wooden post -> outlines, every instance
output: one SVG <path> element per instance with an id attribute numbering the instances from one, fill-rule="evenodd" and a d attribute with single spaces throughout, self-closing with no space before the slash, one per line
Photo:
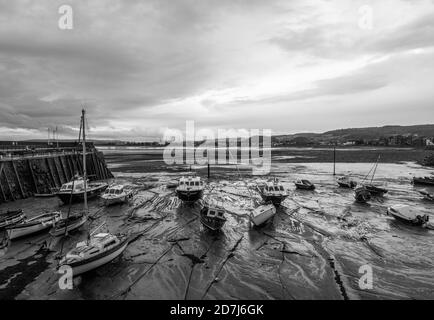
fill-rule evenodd
<path id="1" fill-rule="evenodd" d="M 8 188 L 11 195 L 13 201 L 15 201 L 16 200 L 11 187 L 8 179 L 7 176 L 6 172 L 4 173 Z"/>
<path id="2" fill-rule="evenodd" d="M 13 168 L 16 178 L 18 182 L 18 185 L 20 189 L 21 194 L 23 199 L 26 198 L 25 194 L 23 190 L 19 175 L 18 174 L 15 164 L 15 162 L 13 161 L 11 161 L 11 164 Z"/>
<path id="3" fill-rule="evenodd" d="M 335 177 L 336 173 L 336 147 L 334 147 L 334 151 L 333 155 L 334 163 L 333 174 Z"/>
<path id="4" fill-rule="evenodd" d="M 4 200 L 4 202 L 7 202 L 7 199 L 4 192 L 3 187 L 1 183 L 1 176 L 3 171 L 4 163 L 1 163 L 0 170 L 0 189 L 2 196 Z"/>
<path id="5" fill-rule="evenodd" d="M 37 183 L 33 170 L 32 165 L 30 159 L 27 159 L 27 163 L 29 167 L 32 179 L 35 189 L 36 193 L 39 193 Z"/>
<path id="6" fill-rule="evenodd" d="M 4 202 L 7 202 L 7 199 L 4 192 L 3 188 L 1 184 L 1 178 L 0 181 L 0 189 L 2 196 L 4 200 Z M 0 179 L 1 177 L 1 171 L 0 173 Z"/>
<path id="7" fill-rule="evenodd" d="M 66 180 L 66 181 L 70 181 L 70 179 L 66 173 L 66 171 L 62 160 L 63 156 L 59 156 L 60 165 L 64 176 Z"/>
<path id="8" fill-rule="evenodd" d="M 57 187 L 56 180 L 55 182 L 54 176 L 51 169 L 48 158 L 45 158 L 47 167 L 48 167 L 49 173 L 51 177 L 54 187 Z"/>
<path id="9" fill-rule="evenodd" d="M 62 178 L 61 180 L 61 176 L 58 169 L 56 162 L 56 158 L 58 159 L 58 157 L 54 157 L 53 158 L 53 162 L 55 170 L 56 175 L 58 179 L 60 186 L 60 188 L 63 183 Z"/>

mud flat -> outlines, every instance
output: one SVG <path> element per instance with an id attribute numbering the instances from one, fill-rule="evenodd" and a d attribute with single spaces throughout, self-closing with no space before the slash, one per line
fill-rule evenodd
<path id="1" fill-rule="evenodd" d="M 368 205 L 355 204 L 351 191 L 339 188 L 331 174 L 332 163 L 299 163 L 273 162 L 271 175 L 279 178 L 290 193 L 272 222 L 260 230 L 249 226 L 248 211 L 254 205 L 247 187 L 269 177 L 250 176 L 248 167 L 241 168 L 242 179 L 236 166 L 221 166 L 214 168 L 205 195 L 212 189 L 215 197 L 220 198 L 229 212 L 228 221 L 220 234 L 213 234 L 204 229 L 198 219 L 200 204 L 189 207 L 181 204 L 172 190 L 165 189 L 166 182 L 186 174 L 189 168 L 184 166 L 168 167 L 160 160 L 134 156 L 127 160 L 122 154 L 116 158 L 105 154 L 108 165 L 118 181 L 134 183 L 142 188 L 130 204 L 103 208 L 97 200 L 90 202 L 91 224 L 96 226 L 105 220 L 110 231 L 130 233 L 131 241 L 121 258 L 78 279 L 73 290 L 60 290 L 58 284 L 59 274 L 55 272 L 56 258 L 63 245 L 63 252 L 71 248 L 75 242 L 87 237 L 84 231 L 72 234 L 63 244 L 44 234 L 13 242 L 0 259 L 0 299 L 398 299 L 434 299 L 434 231 L 405 226 L 386 215 L 386 207 L 402 202 L 432 213 L 433 204 L 422 200 L 417 189 L 410 184 L 412 175 L 428 175 L 431 171 L 412 162 L 380 164 L 377 172 L 378 182 L 387 184 L 390 191 L 384 198 L 375 199 Z M 30 216 L 45 210 L 67 210 L 56 198 L 48 199 L 29 199 L 1 205 L 0 210 L 19 206 Z M 360 180 L 370 169 L 371 163 L 350 162 L 337 164 L 337 173 L 351 173 Z M 359 288 L 359 268 L 364 265 L 372 266 L 373 273 L 373 289 Z M 298 191 L 292 183 L 303 176 L 318 185 L 316 191 Z M 192 166 L 192 170 L 206 179 L 206 168 Z M 79 210 L 81 206 L 75 205 L 72 210 Z"/>

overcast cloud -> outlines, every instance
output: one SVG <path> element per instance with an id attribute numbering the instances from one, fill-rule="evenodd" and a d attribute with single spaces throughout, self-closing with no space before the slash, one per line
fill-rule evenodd
<path id="1" fill-rule="evenodd" d="M 86 104 L 91 138 L 141 140 L 158 139 L 166 128 L 184 128 L 186 120 L 195 120 L 198 128 L 271 128 L 274 133 L 317 132 L 338 128 L 403 124 L 434 123 L 434 1 L 400 1 L 396 0 L 366 1 L 240 1 L 226 0 L 128 1 L 110 0 L 72 1 L 0 0 L 0 139 L 45 138 L 49 127 L 59 127 L 60 136 L 68 139 L 77 135 L 81 105 Z M 74 30 L 58 29 L 58 7 L 64 3 L 72 6 L 74 14 Z M 359 28 L 359 7 L 369 5 L 373 11 L 373 29 Z"/>

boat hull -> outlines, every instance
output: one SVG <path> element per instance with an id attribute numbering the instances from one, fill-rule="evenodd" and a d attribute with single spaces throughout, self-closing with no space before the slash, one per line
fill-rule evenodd
<path id="1" fill-rule="evenodd" d="M 8 232 L 8 236 L 10 240 L 14 240 L 28 236 L 42 232 L 52 227 L 52 224 L 45 224 L 40 223 L 36 224 L 19 226 L 16 225 L 7 230 Z"/>
<path id="2" fill-rule="evenodd" d="M 296 184 L 295 184 L 297 189 L 306 190 L 314 190 L 315 188 L 315 186 L 313 185 Z"/>
<path id="3" fill-rule="evenodd" d="M 203 190 L 186 191 L 182 190 L 177 190 L 176 192 L 177 196 L 180 200 L 184 202 L 191 203 L 195 202 L 201 199 L 203 195 Z"/>
<path id="4" fill-rule="evenodd" d="M 272 205 L 279 206 L 287 197 L 287 195 L 271 195 L 261 194 L 261 196 L 265 203 L 266 202 L 270 202 L 274 204 Z"/>
<path id="5" fill-rule="evenodd" d="M 86 260 L 72 263 L 68 265 L 72 268 L 73 276 L 74 277 L 85 273 L 98 268 L 110 262 L 122 254 L 128 244 L 128 240 L 125 239 L 115 247 L 104 253 Z"/>
<path id="6" fill-rule="evenodd" d="M 77 221 L 67 225 L 66 228 L 66 232 L 65 230 L 65 226 L 57 226 L 53 228 L 50 232 L 50 235 L 55 236 L 55 237 L 62 236 L 66 233 L 68 233 L 78 229 L 87 221 L 87 218 L 86 217 L 82 217 L 82 218 L 77 220 Z"/>
<path id="7" fill-rule="evenodd" d="M 363 203 L 364 203 L 368 202 L 371 198 L 371 193 L 363 187 L 360 187 L 355 190 L 354 195 L 356 202 Z"/>
<path id="8" fill-rule="evenodd" d="M 13 212 L 5 214 L 0 220 L 0 230 L 2 230 L 6 228 L 14 225 L 24 220 L 26 216 L 21 212 L 23 211 L 18 211 L 14 213 L 11 213 Z"/>
<path id="9" fill-rule="evenodd" d="M 224 225 L 226 221 L 226 219 L 214 218 L 209 217 L 206 215 L 207 209 L 203 209 L 201 212 L 200 218 L 200 222 L 208 229 L 212 231 L 219 231 Z"/>
<path id="10" fill-rule="evenodd" d="M 273 218 L 276 213 L 275 207 L 274 210 L 270 209 L 256 216 L 250 216 L 250 219 L 254 226 L 258 227 L 263 225 L 267 222 Z"/>
<path id="11" fill-rule="evenodd" d="M 355 182 L 338 182 L 340 181 L 337 182 L 340 187 L 345 188 L 350 188 L 352 189 L 356 187 L 357 185 L 357 183 Z"/>
<path id="12" fill-rule="evenodd" d="M 366 185 L 365 187 L 367 191 L 369 191 L 371 195 L 376 196 L 382 196 L 388 192 L 388 190 L 383 188 L 381 188 L 371 185 Z"/>

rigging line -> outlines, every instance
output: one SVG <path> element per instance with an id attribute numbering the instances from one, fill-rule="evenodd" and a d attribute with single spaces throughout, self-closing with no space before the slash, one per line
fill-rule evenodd
<path id="1" fill-rule="evenodd" d="M 374 178 L 378 165 L 380 159 L 380 155 L 379 155 L 377 160 L 373 174 L 371 180 L 371 185 Z"/>

